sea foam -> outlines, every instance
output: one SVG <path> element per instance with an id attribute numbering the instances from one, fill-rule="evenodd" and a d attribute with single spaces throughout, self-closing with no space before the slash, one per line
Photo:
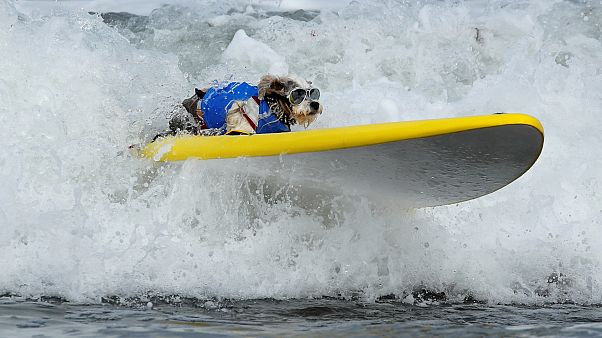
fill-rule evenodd
<path id="1" fill-rule="evenodd" d="M 101 17 L 59 3 L 53 11 L 17 11 L 13 1 L 0 0 L 0 144 L 0 291 L 30 296 L 53 295 L 73 300 L 97 301 L 106 295 L 133 296 L 149 292 L 197 297 L 274 298 L 362 295 L 369 299 L 391 293 L 402 299 L 417 287 L 443 291 L 454 301 L 466 296 L 501 303 L 559 301 L 602 303 L 600 176 L 602 161 L 599 114 L 602 103 L 600 4 L 563 1 L 478 1 L 466 3 L 429 1 L 416 5 L 403 2 L 359 2 L 319 12 L 273 13 L 272 9 L 241 2 L 180 3 L 155 9 L 146 17 L 103 23 Z M 228 58 L 223 54 L 239 30 L 244 29 L 244 55 L 260 55 L 268 46 L 271 57 L 322 89 L 324 113 L 312 128 L 517 111 L 537 116 L 547 130 L 543 156 L 528 173 L 509 186 L 489 196 L 457 205 L 415 211 L 399 210 L 397 201 L 375 201 L 360 196 L 316 195 L 312 190 L 280 185 L 269 173 L 245 172 L 246 159 L 157 164 L 128 155 L 127 145 L 144 142 L 167 125 L 166 115 L 197 86 L 233 80 L 255 81 L 271 68 L 250 58 Z"/>

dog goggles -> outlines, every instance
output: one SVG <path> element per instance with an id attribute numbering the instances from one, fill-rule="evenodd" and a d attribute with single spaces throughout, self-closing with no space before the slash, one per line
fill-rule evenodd
<path id="1" fill-rule="evenodd" d="M 297 89 L 292 90 L 289 95 L 289 101 L 293 104 L 299 104 L 303 102 L 308 96 L 310 100 L 314 101 L 319 99 L 320 97 L 320 93 L 319 89 L 315 88 L 305 89 L 301 88 L 297 88 Z"/>

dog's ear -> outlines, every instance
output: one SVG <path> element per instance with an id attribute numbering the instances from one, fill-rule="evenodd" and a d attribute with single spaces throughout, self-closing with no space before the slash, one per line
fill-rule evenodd
<path id="1" fill-rule="evenodd" d="M 197 88 L 195 88 L 195 92 L 196 94 L 199 98 L 203 96 L 204 92 L 203 94 L 203 91 Z"/>
<path id="2" fill-rule="evenodd" d="M 263 99 L 267 95 L 273 94 L 277 94 L 283 96 L 285 95 L 285 86 L 279 77 L 267 74 L 261 77 L 260 81 L 258 85 L 258 98 Z"/>
<path id="3" fill-rule="evenodd" d="M 194 115 L 196 110 L 197 104 L 199 100 L 196 94 L 186 99 L 182 102 L 182 104 L 188 112 L 189 113 L 193 115 Z"/>

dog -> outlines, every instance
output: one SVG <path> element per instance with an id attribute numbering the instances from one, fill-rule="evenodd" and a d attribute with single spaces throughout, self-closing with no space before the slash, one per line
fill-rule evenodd
<path id="1" fill-rule="evenodd" d="M 290 132 L 292 126 L 298 124 L 307 128 L 323 111 L 323 105 L 319 102 L 320 96 L 319 88 L 312 87 L 312 83 L 294 75 L 278 76 L 268 74 L 261 77 L 257 87 L 245 82 L 233 82 L 221 87 L 212 87 L 200 89 L 195 88 L 195 94 L 181 103 L 186 110 L 185 114 L 174 114 L 169 123 L 169 130 L 156 136 L 155 139 L 162 136 L 175 135 L 182 132 L 195 135 L 245 135 L 269 133 Z"/>

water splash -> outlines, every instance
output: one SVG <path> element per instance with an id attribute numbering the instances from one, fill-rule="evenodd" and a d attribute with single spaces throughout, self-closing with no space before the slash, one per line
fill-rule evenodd
<path id="1" fill-rule="evenodd" d="M 100 16 L 62 8 L 47 15 L 18 13 L 12 1 L 0 0 L 0 129 L 5 136 L 0 142 L 0 271 L 0 290 L 25 295 L 55 295 L 75 300 L 97 300 L 106 295 L 130 296 L 150 292 L 196 297 L 283 298 L 362 293 L 367 298 L 390 294 L 403 298 L 416 287 L 445 291 L 452 300 L 469 296 L 504 303 L 514 302 L 571 301 L 600 304 L 601 254 L 600 145 L 597 114 L 602 102 L 600 6 L 592 2 L 426 2 L 420 5 L 393 1 L 381 3 L 355 2 L 341 9 L 325 10 L 314 16 L 302 12 L 276 15 L 261 7 L 228 2 L 218 6 L 190 6 L 185 3 L 156 9 L 147 17 L 123 16 L 107 26 Z M 322 195 L 279 184 L 269 174 L 244 172 L 245 160 L 158 165 L 123 154 L 129 144 L 143 142 L 167 123 L 164 117 L 195 86 L 232 79 L 253 81 L 266 69 L 222 57 L 225 49 L 240 28 L 258 45 L 265 44 L 294 71 L 321 86 L 326 109 L 316 127 L 326 127 L 405 119 L 433 118 L 500 111 L 523 111 L 541 118 L 548 134 L 542 158 L 529 173 L 508 187 L 482 199 L 459 205 L 411 212 L 397 210 L 396 201 L 373 201 L 354 196 Z"/>

